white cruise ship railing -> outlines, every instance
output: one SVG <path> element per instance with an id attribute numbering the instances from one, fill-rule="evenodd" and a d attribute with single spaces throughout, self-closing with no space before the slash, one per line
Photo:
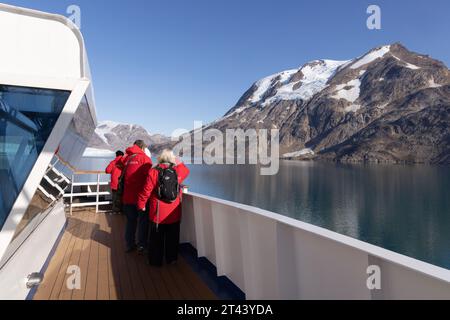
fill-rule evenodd
<path id="1" fill-rule="evenodd" d="M 102 171 L 74 171 L 71 177 L 70 193 L 65 193 L 63 197 L 69 199 L 69 203 L 68 203 L 70 215 L 72 215 L 73 208 L 86 207 L 90 207 L 95 206 L 96 212 L 97 214 L 99 211 L 99 206 L 105 205 L 109 205 L 113 202 L 107 200 L 103 201 L 99 201 L 101 196 L 110 196 L 111 194 L 109 188 L 105 188 L 105 191 L 101 191 L 101 187 L 104 186 L 108 187 L 110 182 L 101 182 L 100 176 L 107 175 Z M 76 182 L 76 177 L 89 175 L 88 176 L 96 175 L 96 182 Z M 77 198 L 86 198 L 95 197 L 95 201 L 79 202 L 73 202 Z M 79 192 L 75 192 L 74 189 L 76 187 L 84 187 L 87 191 Z"/>
<path id="2" fill-rule="evenodd" d="M 205 257 L 217 267 L 217 276 L 226 276 L 238 286 L 246 295 L 246 299 L 450 299 L 450 271 L 364 242 L 347 236 L 262 209 L 188 192 L 183 197 L 183 215 L 181 229 L 181 242 L 192 244 L 197 249 L 199 257 Z"/>
<path id="3" fill-rule="evenodd" d="M 62 190 L 64 198 L 68 201 L 67 205 L 69 208 L 70 215 L 72 216 L 73 208 L 88 207 L 95 207 L 96 213 L 100 212 L 99 207 L 103 205 L 109 205 L 113 202 L 109 200 L 101 200 L 100 197 L 106 197 L 111 198 L 111 193 L 109 187 L 109 182 L 101 181 L 101 176 L 108 175 L 103 171 L 95 171 L 79 170 L 63 159 L 58 155 L 56 155 L 56 161 L 51 165 L 49 169 L 60 175 L 62 179 L 67 179 L 70 183 L 70 192 Z M 55 167 L 58 162 L 71 172 L 71 178 L 69 179 L 62 173 L 58 171 Z M 78 181 L 77 178 L 82 176 L 97 177 L 95 182 Z M 75 202 L 76 199 L 85 198 L 95 198 L 95 201 L 81 201 Z M 79 192 L 74 191 L 76 188 L 83 189 L 83 191 Z"/>

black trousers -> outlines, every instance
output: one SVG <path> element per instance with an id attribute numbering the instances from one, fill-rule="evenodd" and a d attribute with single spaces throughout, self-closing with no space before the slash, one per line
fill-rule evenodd
<path id="1" fill-rule="evenodd" d="M 122 208 L 118 206 L 118 194 L 117 190 L 111 190 L 112 196 L 112 211 L 115 213 L 120 213 Z"/>
<path id="2" fill-rule="evenodd" d="M 148 228 L 149 218 L 147 213 L 139 211 L 135 205 L 123 205 L 123 211 L 127 218 L 125 233 L 125 237 L 127 249 L 130 249 L 136 247 L 136 232 L 137 234 L 137 246 L 147 248 L 148 232 Z"/>
<path id="3" fill-rule="evenodd" d="M 175 223 L 171 224 L 159 224 L 158 226 L 154 222 L 150 222 L 148 257 L 150 265 L 158 266 L 162 266 L 164 255 L 167 264 L 171 263 L 177 260 L 178 254 L 178 249 L 180 234 L 180 222 Z"/>

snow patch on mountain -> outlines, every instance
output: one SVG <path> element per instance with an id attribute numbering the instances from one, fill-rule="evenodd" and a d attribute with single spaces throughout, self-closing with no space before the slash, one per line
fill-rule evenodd
<path id="1" fill-rule="evenodd" d="M 350 59 L 352 60 L 347 60 L 345 63 L 340 66 L 339 67 L 337 71 L 343 70 L 344 69 L 350 65 L 355 62 L 355 59 Z"/>
<path id="2" fill-rule="evenodd" d="M 381 58 L 387 53 L 390 51 L 390 45 L 387 45 L 380 48 L 374 50 L 370 52 L 361 58 L 356 61 L 350 68 L 353 69 L 357 69 L 374 61 L 379 58 Z"/>
<path id="3" fill-rule="evenodd" d="M 429 80 L 428 87 L 431 88 L 437 88 L 442 87 L 442 85 L 437 83 L 436 84 L 434 78 L 432 78 Z"/>
<path id="4" fill-rule="evenodd" d="M 384 104 L 377 106 L 376 107 L 376 108 L 381 109 L 385 109 L 388 105 L 390 103 L 384 103 Z"/>
<path id="5" fill-rule="evenodd" d="M 317 60 L 307 64 L 298 70 L 291 70 L 285 71 L 284 78 L 279 81 L 285 84 L 277 89 L 275 95 L 265 100 L 262 105 L 263 106 L 282 100 L 295 100 L 299 99 L 304 101 L 308 101 L 316 94 L 324 89 L 327 85 L 328 80 L 332 77 L 340 66 L 348 62 L 349 61 L 320 60 Z M 295 82 L 290 82 L 288 76 L 291 76 L 300 71 L 304 74 L 302 79 Z M 267 92 L 268 88 L 264 87 Z M 264 81 L 264 85 L 268 84 Z"/>
<path id="6" fill-rule="evenodd" d="M 236 114 L 238 114 L 242 112 L 251 106 L 247 105 L 246 105 L 238 108 L 237 108 L 232 112 L 220 118 L 205 126 L 204 129 L 205 129 L 215 124 L 216 123 L 231 117 Z"/>
<path id="7" fill-rule="evenodd" d="M 259 102 L 263 97 L 266 92 L 272 87 L 278 83 L 283 83 L 287 81 L 290 77 L 298 71 L 297 69 L 291 69 L 293 70 L 288 70 L 269 76 L 262 79 L 257 82 L 256 83 L 257 88 L 258 88 L 250 99 L 250 102 L 255 103 Z M 280 78 L 277 80 L 275 79 Z"/>
<path id="8" fill-rule="evenodd" d="M 361 110 L 361 105 L 355 104 L 353 104 L 344 108 L 345 112 L 357 112 L 360 108 Z"/>
<path id="9" fill-rule="evenodd" d="M 348 101 L 353 103 L 354 102 L 359 98 L 360 94 L 360 89 L 361 81 L 358 79 L 354 79 L 344 84 L 338 85 L 336 88 L 336 93 L 331 97 L 339 100 L 340 99 L 344 99 Z"/>
<path id="10" fill-rule="evenodd" d="M 421 68 L 413 64 L 411 64 L 407 62 L 402 60 L 394 55 L 392 55 L 395 59 L 405 64 L 405 67 L 410 68 L 408 69 L 417 70 Z"/>
<path id="11" fill-rule="evenodd" d="M 421 68 L 417 66 L 409 63 L 408 62 L 404 62 L 406 63 L 406 67 L 413 70 L 417 70 Z"/>
<path id="12" fill-rule="evenodd" d="M 309 148 L 306 148 L 299 151 L 288 153 L 283 154 L 283 158 L 300 157 L 298 156 L 309 155 L 313 155 L 315 154 L 313 150 Z"/>

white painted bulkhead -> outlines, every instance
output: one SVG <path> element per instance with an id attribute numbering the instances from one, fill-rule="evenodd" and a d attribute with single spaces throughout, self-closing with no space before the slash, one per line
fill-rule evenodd
<path id="1" fill-rule="evenodd" d="M 43 177 L 48 166 L 67 131 L 81 102 L 85 96 L 94 128 L 97 123 L 93 90 L 91 83 L 88 61 L 81 33 L 69 20 L 62 16 L 0 4 L 0 36 L 3 50 L 0 51 L 0 85 L 61 90 L 70 91 L 70 95 L 53 129 L 35 163 L 0 232 L 0 299 L 25 299 L 29 291 L 25 284 L 27 276 L 31 273 L 40 271 L 65 223 L 65 216 L 61 200 L 54 204 L 50 210 L 35 217 L 16 239 L 14 238 L 16 229 L 21 221 L 39 184 Z"/>
<path id="2" fill-rule="evenodd" d="M 181 242 L 191 244 L 197 249 L 199 257 L 205 257 L 216 266 L 218 276 L 226 276 L 238 286 L 246 295 L 247 299 L 359 299 L 365 300 L 376 299 L 450 299 L 450 271 L 331 231 L 262 209 L 193 193 L 188 193 L 183 196 L 183 213 L 181 231 Z M 367 285 L 368 267 L 374 265 L 380 268 L 381 289 L 370 290 Z"/>

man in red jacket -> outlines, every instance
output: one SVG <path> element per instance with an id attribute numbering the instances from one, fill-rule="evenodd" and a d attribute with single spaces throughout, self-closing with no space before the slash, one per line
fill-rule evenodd
<path id="1" fill-rule="evenodd" d="M 158 164 L 156 168 L 151 168 L 147 171 L 145 184 L 138 195 L 137 206 L 141 212 L 146 212 L 147 201 L 149 205 L 150 231 L 149 242 L 149 264 L 156 266 L 161 266 L 165 255 L 166 263 L 170 264 L 177 261 L 180 229 L 181 211 L 181 202 L 182 192 L 180 187 L 178 197 L 172 202 L 168 203 L 159 199 L 158 194 L 159 177 L 162 169 L 172 168 L 176 173 L 179 186 L 186 179 L 189 174 L 189 170 L 180 160 L 176 158 L 171 150 L 164 150 L 158 159 Z"/>
<path id="2" fill-rule="evenodd" d="M 123 168 L 124 188 L 122 197 L 123 211 L 127 218 L 126 231 L 125 229 L 126 252 L 132 252 L 136 247 L 136 229 L 138 238 L 137 244 L 138 252 L 142 254 L 147 246 L 148 238 L 148 216 L 137 209 L 137 195 L 142 189 L 144 185 L 146 176 L 145 173 L 152 165 L 151 159 L 145 154 L 146 144 L 141 140 L 137 140 L 132 147 L 126 149 L 126 156 L 121 159 L 120 162 Z"/>
<path id="3" fill-rule="evenodd" d="M 122 172 L 122 167 L 117 165 L 120 160 L 121 162 L 122 157 L 125 156 L 123 152 L 119 150 L 119 151 L 116 152 L 116 158 L 110 162 L 105 171 L 105 173 L 110 174 L 111 176 L 110 187 L 112 195 L 112 209 L 114 213 L 116 213 L 120 212 L 120 208 L 117 205 L 117 192 L 119 180 L 120 177 Z"/>

